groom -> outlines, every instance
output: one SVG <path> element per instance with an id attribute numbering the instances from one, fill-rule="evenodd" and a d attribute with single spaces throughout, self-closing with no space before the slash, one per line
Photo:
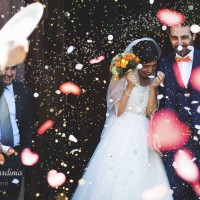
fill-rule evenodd
<path id="1" fill-rule="evenodd" d="M 164 95 L 164 96 L 169 98 L 162 98 L 160 104 L 160 108 L 175 110 L 178 115 L 179 119 L 186 124 L 189 128 L 191 132 L 191 136 L 189 140 L 182 148 L 186 148 L 190 150 L 193 154 L 196 159 L 195 161 L 200 171 L 200 135 L 197 133 L 199 129 L 195 129 L 195 125 L 200 125 L 200 113 L 197 112 L 197 108 L 200 102 L 200 91 L 195 90 L 190 84 L 190 78 L 192 70 L 200 66 L 200 50 L 193 47 L 193 42 L 196 35 L 190 31 L 190 26 L 186 23 L 183 25 L 175 27 L 171 27 L 169 31 L 169 36 L 172 47 L 174 52 L 166 57 L 160 61 L 159 66 L 159 70 L 165 73 L 164 87 L 160 89 L 160 93 Z M 166 152 L 163 158 L 166 169 L 171 187 L 174 192 L 174 200 L 195 200 L 199 199 L 190 184 L 181 179 L 176 173 L 173 166 L 174 155 L 178 150 Z M 185 108 L 186 107 L 190 108 L 191 115 Z M 193 104 L 192 101 L 198 101 L 198 104 Z M 184 94 L 190 94 L 189 97 Z"/>

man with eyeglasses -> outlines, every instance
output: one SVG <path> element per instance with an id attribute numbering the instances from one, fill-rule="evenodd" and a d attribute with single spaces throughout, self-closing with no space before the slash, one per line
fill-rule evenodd
<path id="1" fill-rule="evenodd" d="M 32 107 L 31 103 L 32 96 L 30 88 L 26 85 L 22 83 L 15 80 L 16 73 L 17 67 L 12 65 L 11 67 L 7 67 L 2 71 L 0 83 L 1 90 L 0 93 L 0 144 L 3 157 L 4 160 L 0 163 L 0 183 L 6 183 L 1 186 L 0 193 L 0 199 L 11 200 L 18 200 L 21 188 L 22 179 L 24 176 L 24 168 L 21 162 L 21 153 L 24 148 L 31 148 L 32 134 L 32 113 L 31 111 Z"/>

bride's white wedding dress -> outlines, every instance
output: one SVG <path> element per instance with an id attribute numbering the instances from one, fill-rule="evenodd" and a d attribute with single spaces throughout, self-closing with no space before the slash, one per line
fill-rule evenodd
<path id="1" fill-rule="evenodd" d="M 145 87 L 139 86 L 134 87 L 128 101 L 126 109 L 122 115 L 118 117 L 113 114 L 106 122 L 103 132 L 103 136 L 94 153 L 90 161 L 82 178 L 85 183 L 78 186 L 71 200 L 142 200 L 142 192 L 148 189 L 151 189 L 159 184 L 164 184 L 170 191 L 170 188 L 161 157 L 155 152 L 148 148 L 147 139 L 148 120 L 146 117 L 146 109 L 150 87 L 149 86 Z M 173 199 L 169 191 L 167 196 L 156 200 L 171 200 Z"/>

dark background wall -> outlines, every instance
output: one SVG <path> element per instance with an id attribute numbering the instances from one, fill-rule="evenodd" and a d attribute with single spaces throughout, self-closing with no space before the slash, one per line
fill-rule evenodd
<path id="1" fill-rule="evenodd" d="M 34 99 L 34 118 L 35 122 L 34 143 L 34 151 L 38 152 L 40 156 L 40 160 L 38 164 L 29 169 L 29 189 L 26 199 L 39 199 L 43 200 L 62 199 L 69 198 L 77 185 L 77 181 L 81 176 L 86 166 L 88 161 L 99 141 L 101 132 L 103 128 L 106 114 L 106 92 L 110 77 L 109 70 L 110 61 L 115 54 L 123 51 L 129 42 L 140 37 L 149 36 L 157 40 L 162 47 L 163 55 L 170 53 L 170 47 L 166 32 L 162 30 L 162 26 L 156 18 L 156 13 L 159 8 L 171 8 L 181 12 L 196 21 L 195 23 L 200 24 L 198 11 L 199 9 L 199 4 L 198 0 L 156 0 L 151 6 L 148 0 L 45 0 L 39 1 L 45 5 L 45 11 L 42 20 L 30 38 L 30 51 L 25 63 L 25 74 L 20 70 L 21 76 L 31 87 L 34 93 L 38 93 L 39 97 Z M 33 0 L 17 0 L 13 1 L 9 0 L 0 3 L 0 14 L 6 16 L 0 18 L 0 27 L 22 6 L 34 2 Z M 66 184 L 56 189 L 52 189 L 48 184 L 46 180 L 47 171 L 54 169 L 65 174 L 67 178 Z M 69 81 L 73 82 L 79 85 L 83 92 L 79 96 L 58 94 L 56 92 L 59 88 L 60 84 Z M 37 136 L 37 129 L 47 119 L 54 119 L 55 125 L 42 136 Z M 97 64 L 89 64 L 89 60 L 105 54 L 106 59 Z M 70 142 L 68 138 L 71 134 L 78 139 L 78 143 Z M 68 55 L 67 48 L 71 45 L 75 47 L 74 51 Z M 82 71 L 75 68 L 76 64 L 83 64 Z M 110 33 L 115 38 L 111 41 L 107 40 Z M 195 46 L 200 47 L 199 35 Z M 78 149 L 73 155 L 70 151 Z M 191 11 L 191 5 L 194 7 Z"/>

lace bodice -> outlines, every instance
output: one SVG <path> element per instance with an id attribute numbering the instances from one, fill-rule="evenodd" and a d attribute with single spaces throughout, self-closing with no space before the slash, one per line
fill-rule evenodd
<path id="1" fill-rule="evenodd" d="M 131 112 L 139 114 L 146 115 L 146 109 L 148 102 L 149 93 L 150 89 L 150 86 L 143 87 L 138 84 L 138 86 L 133 88 L 132 93 L 131 91 L 131 96 L 130 96 L 126 107 L 125 112 Z"/>

